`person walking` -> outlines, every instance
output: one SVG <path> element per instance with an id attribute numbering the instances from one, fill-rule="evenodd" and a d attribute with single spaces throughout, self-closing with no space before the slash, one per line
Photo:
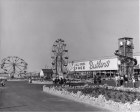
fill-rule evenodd
<path id="1" fill-rule="evenodd" d="M 123 76 L 121 76 L 120 79 L 120 86 L 123 86 L 124 80 Z"/>
<path id="2" fill-rule="evenodd" d="M 126 88 L 127 86 L 128 80 L 128 76 L 126 75 L 124 75 L 124 81 Z"/>
<path id="3" fill-rule="evenodd" d="M 29 83 L 32 83 L 32 78 L 30 77 L 29 79 Z"/>
<path id="4" fill-rule="evenodd" d="M 135 79 L 133 75 L 132 79 L 133 89 L 135 86 Z"/>
<path id="5" fill-rule="evenodd" d="M 97 76 L 95 74 L 94 79 L 94 83 L 96 86 L 97 82 Z"/>
<path id="6" fill-rule="evenodd" d="M 119 76 L 117 74 L 115 77 L 115 82 L 117 88 L 119 85 Z"/>

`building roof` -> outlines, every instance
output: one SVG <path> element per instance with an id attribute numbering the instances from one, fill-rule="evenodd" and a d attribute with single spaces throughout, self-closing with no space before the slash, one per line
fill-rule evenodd
<path id="1" fill-rule="evenodd" d="M 49 73 L 53 73 L 52 69 L 42 69 L 43 73 L 45 74 Z"/>
<path id="2" fill-rule="evenodd" d="M 124 38 L 119 38 L 119 40 L 124 39 L 134 39 L 130 37 L 122 37 Z"/>
<path id="3" fill-rule="evenodd" d="M 106 56 L 92 59 L 82 60 L 84 59 L 78 60 L 69 61 L 69 63 L 72 63 L 83 62 L 89 61 L 93 60 L 91 61 L 99 60 L 110 59 L 114 59 L 118 57 L 115 55 L 113 56 Z M 133 57 L 140 57 L 140 52 L 136 52 L 136 54 L 134 51 Z"/>

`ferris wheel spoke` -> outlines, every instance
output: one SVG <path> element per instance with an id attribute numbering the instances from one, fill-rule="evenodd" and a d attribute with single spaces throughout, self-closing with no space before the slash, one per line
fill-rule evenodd
<path id="1" fill-rule="evenodd" d="M 18 66 L 25 67 L 24 65 L 19 65 L 18 63 Z"/>
<path id="2" fill-rule="evenodd" d="M 62 63 L 64 66 L 65 63 L 62 59 Z"/>
<path id="3" fill-rule="evenodd" d="M 13 70 L 13 67 L 12 67 L 8 70 L 8 74 L 12 68 Z"/>
<path id="4" fill-rule="evenodd" d="M 16 61 L 16 64 L 20 64 L 21 62 L 22 61 L 18 61 L 17 63 Z"/>
<path id="5" fill-rule="evenodd" d="M 15 64 L 16 60 L 16 57 L 13 57 L 13 61 Z"/>
<path id="6" fill-rule="evenodd" d="M 14 62 L 13 57 L 10 57 L 9 59 L 13 64 Z"/>
<path id="7" fill-rule="evenodd" d="M 8 64 L 10 63 L 12 63 L 8 61 L 7 63 L 6 61 L 2 63 Z"/>
<path id="8" fill-rule="evenodd" d="M 10 62 L 4 63 L 7 64 L 12 64 L 12 62 L 8 61 Z"/>
<path id="9" fill-rule="evenodd" d="M 12 64 L 10 63 L 5 63 L 4 61 L 4 64 Z"/>
<path id="10" fill-rule="evenodd" d="M 22 71 L 24 71 L 22 69 L 17 66 L 16 67 Z"/>
<path id="11" fill-rule="evenodd" d="M 62 62 L 65 63 L 66 63 L 66 60 L 62 58 Z"/>
<path id="12" fill-rule="evenodd" d="M 18 70 L 16 66 L 15 69 L 16 73 L 20 73 L 21 71 L 21 69 L 20 71 L 18 67 Z"/>
<path id="13" fill-rule="evenodd" d="M 17 58 L 15 62 L 16 63 L 21 59 L 19 58 Z"/>
<path id="14" fill-rule="evenodd" d="M 13 62 L 14 64 L 15 62 L 15 57 L 12 58 Z"/>
<path id="15" fill-rule="evenodd" d="M 7 63 L 12 63 L 10 59 L 8 59 L 3 62 Z"/>
<path id="16" fill-rule="evenodd" d="M 12 58 L 14 63 L 15 63 L 16 59 L 16 57 L 14 57 Z"/>
<path id="17" fill-rule="evenodd" d="M 0 66 L 5 69 L 10 67 L 12 65 L 5 66 L 7 65 L 2 65 L 4 66 Z"/>
<path id="18" fill-rule="evenodd" d="M 17 63 L 15 64 L 24 64 L 26 63 L 22 61 Z"/>
<path id="19" fill-rule="evenodd" d="M 4 68 L 6 68 L 11 66 L 13 65 L 7 65 L 9 66 L 4 66 Z"/>
<path id="20" fill-rule="evenodd" d="M 9 58 L 8 58 L 4 60 L 4 62 L 9 61 L 7 62 L 11 62 Z"/>

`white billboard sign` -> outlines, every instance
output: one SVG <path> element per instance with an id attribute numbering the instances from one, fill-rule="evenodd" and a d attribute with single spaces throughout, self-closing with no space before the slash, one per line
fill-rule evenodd
<path id="1" fill-rule="evenodd" d="M 95 60 L 91 61 L 77 62 L 69 64 L 69 67 L 72 68 L 68 70 L 73 71 L 91 71 L 106 70 L 118 70 L 117 58 L 111 58 L 113 59 L 109 59 Z"/>
<path id="2" fill-rule="evenodd" d="M 87 67 L 91 70 L 118 70 L 118 66 L 117 62 L 118 64 L 117 60 L 118 62 L 117 58 L 112 58 L 114 59 L 106 59 L 100 60 L 90 61 L 88 62 L 89 64 L 88 63 L 89 67 Z"/>

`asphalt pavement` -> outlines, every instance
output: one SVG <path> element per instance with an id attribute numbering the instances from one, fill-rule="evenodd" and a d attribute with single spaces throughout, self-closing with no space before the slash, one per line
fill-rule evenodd
<path id="1" fill-rule="evenodd" d="M 90 111 L 94 112 L 98 111 L 98 112 L 102 111 L 106 111 L 107 112 L 108 110 L 95 107 L 91 106 L 81 103 L 75 102 L 71 100 L 66 99 L 61 97 L 51 95 L 46 93 L 42 91 L 42 86 L 44 85 L 36 84 L 30 84 L 26 81 L 10 81 L 6 82 L 6 87 L 0 87 L 0 112 L 3 111 L 50 111 L 61 111 L 73 112 L 77 111 L 84 112 Z"/>

